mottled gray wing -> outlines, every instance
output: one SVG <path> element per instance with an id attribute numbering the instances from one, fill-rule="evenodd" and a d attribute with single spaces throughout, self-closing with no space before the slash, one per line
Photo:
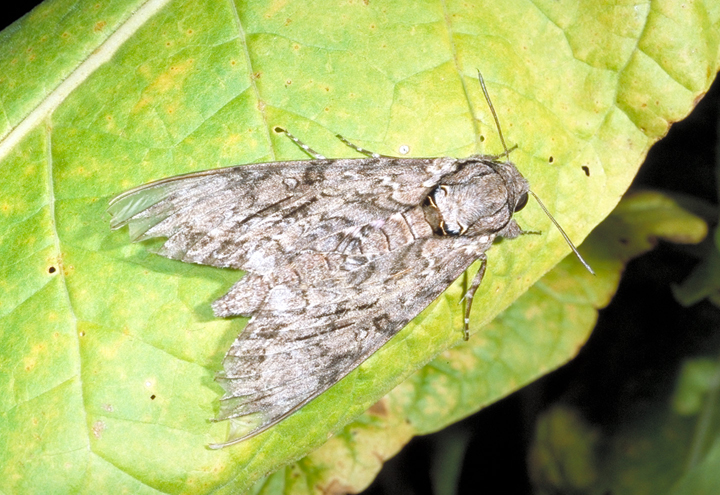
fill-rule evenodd
<path id="1" fill-rule="evenodd" d="M 227 443 L 213 446 L 222 447 L 251 437 L 282 420 L 336 383 L 373 354 L 447 288 L 493 242 L 489 236 L 482 243 L 461 237 L 425 237 L 383 254 L 363 259 L 353 255 L 334 254 L 329 256 L 329 266 L 339 265 L 339 269 L 332 271 L 324 263 L 311 265 L 297 283 L 277 283 L 268 287 L 260 275 L 249 274 L 237 284 L 229 294 L 217 302 L 244 296 L 249 310 L 255 302 L 253 317 L 229 350 L 223 362 L 224 371 L 218 379 L 225 389 L 218 420 L 230 419 L 233 426 Z M 310 285 L 301 283 L 313 270 L 319 279 L 325 274 L 328 278 Z M 255 290 L 259 290 L 263 297 L 257 299 Z"/>
<path id="2" fill-rule="evenodd" d="M 434 239 L 419 205 L 444 176 L 457 170 L 457 161 L 450 158 L 401 160 L 380 158 L 373 159 L 290 162 L 244 166 L 192 174 L 155 182 L 124 193 L 111 201 L 112 228 L 129 225 L 133 240 L 168 237 L 159 254 L 183 261 L 243 269 L 250 272 L 213 306 L 217 316 L 254 315 L 223 361 L 225 372 L 220 379 L 227 391 L 218 419 L 228 419 L 245 432 L 231 435 L 238 442 L 273 425 L 331 386 L 370 356 L 443 291 L 481 252 L 465 238 Z"/>
<path id="3" fill-rule="evenodd" d="M 249 165 L 208 171 L 170 178 L 141 186 L 122 194 L 111 201 L 108 211 L 112 215 L 111 228 L 116 229 L 128 224 L 132 240 L 142 240 L 154 237 L 166 237 L 167 241 L 158 254 L 183 261 L 264 273 L 274 270 L 284 253 L 289 253 L 307 245 L 309 229 L 322 236 L 322 229 L 337 231 L 417 205 L 442 176 L 457 168 L 457 161 L 451 158 L 419 159 L 359 159 L 283 162 Z"/>

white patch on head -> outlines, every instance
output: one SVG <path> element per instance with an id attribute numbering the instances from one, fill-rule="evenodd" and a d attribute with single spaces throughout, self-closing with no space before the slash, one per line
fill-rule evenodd
<path id="1" fill-rule="evenodd" d="M 480 243 L 485 243 L 489 241 L 489 237 L 487 236 L 482 236 L 478 239 Z"/>
<path id="2" fill-rule="evenodd" d="M 436 183 L 438 178 L 443 175 L 457 170 L 458 164 L 457 166 L 458 160 L 450 157 L 444 157 L 433 160 L 430 165 L 426 166 L 426 171 L 435 175 L 436 175 L 434 183 Z"/>

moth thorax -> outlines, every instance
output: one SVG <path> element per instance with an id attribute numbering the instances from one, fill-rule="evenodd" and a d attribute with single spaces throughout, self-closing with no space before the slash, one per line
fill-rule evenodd
<path id="1" fill-rule="evenodd" d="M 483 232 L 489 220 L 503 222 L 508 221 L 512 213 L 512 207 L 508 208 L 508 192 L 501 178 L 496 173 L 475 179 L 467 184 L 440 184 L 432 190 L 423 204 L 424 211 L 426 220 L 437 235 L 450 236 L 469 234 L 474 231 L 473 226 L 481 224 Z"/>

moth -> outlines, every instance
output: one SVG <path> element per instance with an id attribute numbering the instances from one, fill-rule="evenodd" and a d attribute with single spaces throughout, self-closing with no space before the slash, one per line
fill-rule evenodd
<path id="1" fill-rule="evenodd" d="M 249 322 L 228 351 L 217 379 L 225 390 L 217 420 L 232 420 L 228 442 L 210 445 L 216 449 L 242 441 L 269 428 L 311 401 L 365 361 L 442 293 L 477 259 L 482 263 L 466 294 L 464 336 L 466 340 L 473 295 L 482 281 L 486 265 L 486 252 L 497 237 L 512 239 L 525 233 L 512 217 L 533 195 L 586 267 L 592 271 L 512 162 L 481 74 L 478 78 L 499 132 L 505 152 L 499 156 L 473 155 L 466 158 L 397 158 L 372 153 L 340 139 L 367 157 L 354 159 L 328 159 L 310 149 L 284 129 L 277 127 L 312 156 L 312 160 L 251 164 L 187 174 L 146 184 L 121 194 L 109 203 L 112 230 L 128 225 L 132 241 L 165 237 L 159 255 L 186 262 L 238 269 L 247 273 L 222 297 L 212 304 L 216 317 L 251 316 Z"/>

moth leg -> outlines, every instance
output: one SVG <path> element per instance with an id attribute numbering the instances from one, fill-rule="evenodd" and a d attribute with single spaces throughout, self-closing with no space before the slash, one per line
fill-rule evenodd
<path id="1" fill-rule="evenodd" d="M 464 297 L 466 301 L 466 305 L 464 318 L 463 339 L 468 342 L 469 339 L 469 331 L 470 313 L 472 305 L 472 302 L 474 295 L 481 283 L 486 269 L 487 259 L 484 254 L 479 258 L 481 261 L 481 265 L 470 286 Z"/>
<path id="2" fill-rule="evenodd" d="M 289 138 L 304 151 L 314 158 L 318 160 L 325 160 L 326 158 L 325 156 L 315 151 L 292 134 L 288 131 L 281 127 L 277 126 L 274 128 L 275 132 L 280 132 L 284 134 Z"/>
<path id="3" fill-rule="evenodd" d="M 509 158 L 509 154 L 513 151 L 517 149 L 518 149 L 518 145 L 516 144 L 509 149 L 505 152 L 501 154 L 497 155 L 492 155 L 488 156 L 489 159 L 494 160 L 499 160 L 499 159 L 504 157 L 507 159 Z"/>
<path id="4" fill-rule="evenodd" d="M 395 158 L 390 156 L 380 154 L 366 150 L 360 147 L 349 141 L 340 134 L 336 134 L 336 137 L 349 147 L 360 153 L 373 158 Z"/>

